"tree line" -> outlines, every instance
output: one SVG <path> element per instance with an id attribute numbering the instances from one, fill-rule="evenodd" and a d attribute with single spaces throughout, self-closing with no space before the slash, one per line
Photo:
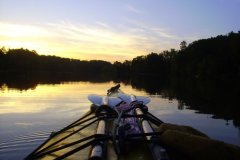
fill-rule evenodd
<path id="1" fill-rule="evenodd" d="M 226 35 L 221 35 L 213 38 L 197 40 L 188 45 L 185 41 L 181 42 L 180 46 L 180 50 L 173 49 L 159 53 L 152 53 L 145 56 L 139 56 L 135 58 L 129 63 L 122 63 L 122 67 L 118 69 L 125 72 L 128 68 L 128 71 L 134 74 L 145 75 L 158 75 L 164 77 L 182 78 L 201 79 L 212 79 L 219 80 L 236 79 L 240 79 L 240 31 L 237 33 L 232 32 Z"/>
<path id="2" fill-rule="evenodd" d="M 193 42 L 187 45 L 186 41 L 180 42 L 180 50 L 171 49 L 160 53 L 151 53 L 147 55 L 137 57 L 129 61 L 119 62 L 117 61 L 112 64 L 106 61 L 96 60 L 87 61 L 53 56 L 38 55 L 36 51 L 20 48 L 22 49 L 5 49 L 4 47 L 0 49 L 0 72 L 28 72 L 35 73 L 33 72 L 62 73 L 72 73 L 77 74 L 88 73 L 92 74 L 101 73 L 109 73 L 117 75 L 155 75 L 171 79 L 199 79 L 203 80 L 207 79 L 224 80 L 234 79 L 239 80 L 240 74 L 240 32 L 237 33 L 231 32 L 229 34 L 207 39 L 201 39 Z"/>
<path id="3" fill-rule="evenodd" d="M 112 72 L 113 67 L 111 63 L 109 62 L 98 60 L 93 60 L 89 61 L 66 58 L 63 58 L 55 56 L 38 55 L 36 51 L 21 48 L 19 49 L 5 49 L 4 47 L 0 49 L 0 72 L 9 73 L 15 72 L 22 73 L 71 73 L 75 74 L 84 73 L 101 73 Z"/>

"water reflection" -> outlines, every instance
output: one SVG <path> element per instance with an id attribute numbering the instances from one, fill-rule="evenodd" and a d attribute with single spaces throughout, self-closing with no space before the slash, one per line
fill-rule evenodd
<path id="1" fill-rule="evenodd" d="M 236 127 L 240 127 L 240 109 L 238 100 L 240 99 L 240 87 L 233 83 L 222 83 L 214 81 L 203 82 L 198 80 L 186 80 L 182 82 L 178 79 L 179 80 L 169 80 L 163 79 L 159 77 L 140 77 L 134 77 L 131 82 L 131 84 L 134 88 L 141 89 L 151 94 L 158 94 L 165 98 L 172 99 L 178 99 L 178 109 L 182 110 L 185 108 L 189 109 L 196 110 L 197 113 L 212 114 L 212 118 L 223 119 L 227 121 L 232 120 Z"/>
<path id="2" fill-rule="evenodd" d="M 0 92 L 0 159 L 21 159 L 25 156 L 45 140 L 52 131 L 56 131 L 77 119 L 89 109 L 90 103 L 87 99 L 87 95 L 91 93 L 106 94 L 106 87 L 114 84 L 112 83 L 102 83 L 96 84 L 88 82 L 75 82 L 73 83 L 64 83 L 53 85 L 36 85 L 35 89 L 21 90 L 7 88 L 2 92 Z"/>
<path id="3" fill-rule="evenodd" d="M 146 95 L 150 96 L 152 101 L 149 105 L 149 110 L 165 122 L 191 126 L 207 134 L 212 138 L 222 140 L 229 143 L 240 145 L 239 126 L 240 126 L 239 113 L 239 104 L 231 97 L 237 98 L 234 91 L 225 89 L 224 95 L 222 88 L 214 88 L 214 86 L 206 85 L 200 87 L 196 84 L 189 84 L 185 86 L 181 83 L 178 85 L 162 79 L 158 77 L 133 77 L 131 79 L 103 78 L 102 80 L 100 75 L 89 79 L 79 77 L 75 79 L 69 78 L 52 80 L 51 78 L 47 79 L 43 78 L 37 79 L 32 78 L 12 79 L 7 81 L 6 76 L 4 81 L 0 82 L 0 137 L 4 137 L 0 141 L 0 159 L 17 159 L 22 158 L 47 138 L 51 131 L 60 129 L 71 122 L 75 120 L 81 115 L 89 109 L 90 103 L 87 99 L 87 95 L 93 93 L 102 95 L 106 94 L 106 90 L 120 81 L 122 90 L 128 93 L 139 95 Z M 14 150 L 17 153 L 13 154 Z M 92 82 L 91 80 L 97 78 Z"/>
<path id="4" fill-rule="evenodd" d="M 12 103 L 22 103 L 18 101 L 5 100 L 3 101 L 2 99 L 9 94 L 5 91 L 11 90 L 24 91 L 26 95 L 30 95 L 25 100 L 29 99 L 36 94 L 41 97 L 35 101 L 41 102 L 41 98 L 46 96 L 51 97 L 52 94 L 58 94 L 56 89 L 49 92 L 48 91 L 46 86 L 45 89 L 43 84 L 52 85 L 80 82 L 91 83 L 107 83 L 111 82 L 118 83 L 120 82 L 126 85 L 131 85 L 132 88 L 144 92 L 141 94 L 157 95 L 161 95 L 161 97 L 169 99 L 178 99 L 178 109 L 182 110 L 186 108 L 195 110 L 200 113 L 213 114 L 212 118 L 216 118 L 225 119 L 226 121 L 233 120 L 234 125 L 238 127 L 240 126 L 240 109 L 238 101 L 240 98 L 240 88 L 231 83 L 225 84 L 218 84 L 218 82 L 190 80 L 171 80 L 160 77 L 152 76 L 142 76 L 122 77 L 114 77 L 110 75 L 106 75 L 98 74 L 94 75 L 90 74 L 81 75 L 61 74 L 48 75 L 42 74 L 32 75 L 21 75 L 17 74 L 15 75 L 1 75 L 0 80 L 0 90 L 5 93 L 1 98 L 2 108 L 1 107 L 0 113 L 9 112 L 24 112 L 28 109 L 22 105 L 17 111 L 8 107 Z M 42 107 L 33 109 L 31 112 L 37 112 Z M 13 93 L 10 94 L 16 94 L 16 98 L 22 95 L 18 92 Z M 52 105 L 62 103 L 61 102 L 52 102 Z M 76 89 L 74 88 L 68 88 L 69 91 Z M 92 90 L 90 86 L 88 89 L 91 93 Z M 37 104 L 34 101 L 31 105 Z M 72 85 L 63 85 L 69 87 Z M 35 94 L 36 87 L 38 91 Z M 39 84 L 42 85 L 38 88 L 37 88 Z M 88 86 L 84 84 L 84 85 L 80 87 Z M 43 95 L 39 95 L 42 91 Z M 67 97 L 63 97 L 62 101 Z M 38 104 L 44 106 L 44 104 Z"/>
<path id="5" fill-rule="evenodd" d="M 27 73 L 23 74 L 22 72 L 21 74 L 15 73 L 17 74 L 0 73 L 0 90 L 4 91 L 4 90 L 8 89 L 27 90 L 32 89 L 32 90 L 36 89 L 37 85 L 40 84 L 50 84 L 54 85 L 63 83 L 68 82 L 79 82 L 77 81 L 96 83 L 102 83 L 111 81 L 113 77 L 111 75 L 95 74 L 90 74 L 84 73 L 86 74 L 82 74 L 60 73 L 40 73 L 32 74 L 34 73 L 29 74 Z"/>

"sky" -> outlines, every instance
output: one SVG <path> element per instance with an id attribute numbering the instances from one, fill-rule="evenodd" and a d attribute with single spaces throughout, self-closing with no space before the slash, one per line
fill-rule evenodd
<path id="1" fill-rule="evenodd" d="M 13 48 L 26 48 L 31 50 L 35 50 L 42 55 L 56 55 L 56 56 L 86 60 L 94 59 L 112 61 L 110 62 L 129 60 L 137 56 L 148 54 L 152 52 L 158 53 L 172 48 L 179 49 L 180 42 L 184 40 L 190 43 L 196 40 L 213 37 L 219 35 L 224 35 L 232 31 L 237 32 L 240 30 L 240 0 L 117 0 L 19 0 L 0 0 L 0 47 Z"/>

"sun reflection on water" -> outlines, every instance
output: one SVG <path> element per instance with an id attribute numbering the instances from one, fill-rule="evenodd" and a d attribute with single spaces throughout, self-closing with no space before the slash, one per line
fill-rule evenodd
<path id="1" fill-rule="evenodd" d="M 53 85 L 39 85 L 33 90 L 27 90 L 21 91 L 5 87 L 0 94 L 0 114 L 17 113 L 37 113 L 44 112 L 48 110 L 53 110 L 56 108 L 59 112 L 59 110 L 68 110 L 76 108 L 87 106 L 91 105 L 87 100 L 86 95 L 93 93 L 100 94 L 106 94 L 106 90 L 107 90 L 106 86 L 111 86 L 115 84 L 111 83 L 101 83 L 93 86 L 90 82 L 82 82 L 80 83 L 68 83 Z"/>
<path id="2" fill-rule="evenodd" d="M 35 89 L 23 90 L 22 91 L 5 87 L 0 91 L 0 137 L 4 137 L 0 141 L 0 159 L 2 158 L 19 159 L 19 155 L 23 158 L 44 141 L 52 131 L 56 131 L 64 127 L 77 119 L 87 111 L 88 111 L 91 104 L 87 98 L 88 94 L 93 94 L 106 95 L 107 89 L 117 84 L 113 82 L 100 83 L 82 82 L 69 82 L 54 85 L 42 84 L 37 85 Z M 150 95 L 144 91 L 136 89 L 129 85 L 121 84 L 121 89 L 126 93 L 142 96 L 148 96 L 152 99 L 148 105 L 149 111 L 165 122 L 183 125 L 189 125 L 205 133 L 211 137 L 230 143 L 239 145 L 238 129 L 232 125 L 232 121 L 229 121 L 229 125 L 226 126 L 224 120 L 212 119 L 211 115 L 196 113 L 196 110 L 188 110 L 184 104 L 179 109 L 179 102 L 174 99 L 163 98 L 161 95 Z M 1 145 L 7 149 L 1 151 Z M 8 147 L 12 145 L 15 147 Z"/>

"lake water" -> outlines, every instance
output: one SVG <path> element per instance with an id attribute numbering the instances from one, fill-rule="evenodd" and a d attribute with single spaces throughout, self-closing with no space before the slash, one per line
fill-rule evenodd
<path id="1" fill-rule="evenodd" d="M 39 84 L 34 88 L 25 90 L 11 89 L 3 85 L 0 89 L 0 160 L 7 160 L 22 159 L 32 151 L 45 140 L 46 140 L 52 131 L 56 131 L 67 125 L 78 118 L 87 111 L 89 110 L 90 103 L 87 98 L 88 95 L 93 93 L 102 95 L 106 95 L 106 90 L 117 84 L 113 82 L 98 83 L 84 82 L 74 82 L 72 83 L 48 84 Z M 142 89 L 138 89 L 129 85 L 121 84 L 121 88 L 124 92 L 144 96 L 149 96 L 152 100 L 149 104 L 149 111 L 165 122 L 191 126 L 203 132 L 212 138 L 240 146 L 240 132 L 239 127 L 235 125 L 231 119 L 225 120 L 221 118 L 216 119 L 214 114 L 202 112 L 185 105 L 180 101 L 157 93 L 151 94 Z"/>

